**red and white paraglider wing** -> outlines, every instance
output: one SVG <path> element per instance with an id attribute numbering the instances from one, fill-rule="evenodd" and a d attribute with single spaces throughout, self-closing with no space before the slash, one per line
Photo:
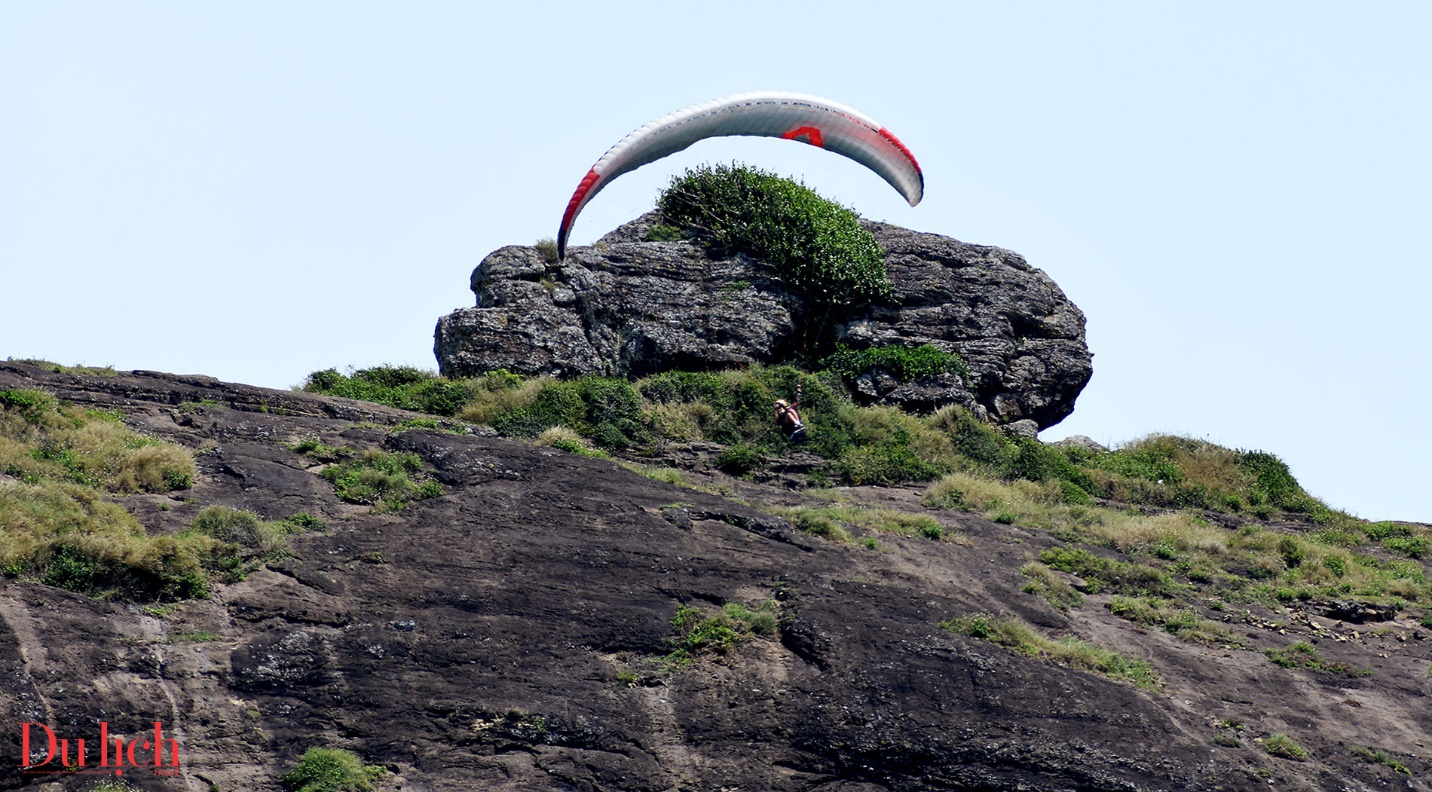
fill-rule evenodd
<path id="1" fill-rule="evenodd" d="M 881 176 L 914 207 L 923 196 L 923 176 L 914 156 L 892 133 L 871 119 L 850 108 L 817 97 L 790 93 L 747 93 L 701 103 L 661 117 L 632 132 L 610 149 L 587 173 L 572 196 L 564 214 L 557 239 L 559 258 L 565 256 L 566 242 L 578 213 L 603 187 L 622 174 L 682 150 L 702 139 L 721 136 L 761 136 L 800 141 L 838 153 L 862 164 Z"/>

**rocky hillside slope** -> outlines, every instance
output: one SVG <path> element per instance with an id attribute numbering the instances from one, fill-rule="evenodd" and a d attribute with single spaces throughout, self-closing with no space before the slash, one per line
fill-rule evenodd
<path id="1" fill-rule="evenodd" d="M 923 487 L 804 490 L 732 479 L 705 466 L 700 448 L 672 448 L 669 457 L 620 465 L 454 427 L 414 428 L 412 414 L 347 400 L 147 372 L 86 376 L 0 362 L 0 389 L 40 389 L 79 405 L 120 411 L 125 425 L 194 450 L 200 471 L 189 490 L 117 498 L 150 533 L 179 534 L 209 505 L 248 510 L 269 521 L 307 513 L 325 527 L 287 538 L 292 553 L 200 598 L 171 605 L 94 599 L 22 578 L 0 577 L 0 788 L 88 790 L 98 777 L 21 774 L 19 722 L 47 724 L 61 737 L 97 738 L 99 720 L 114 734 L 144 735 L 157 720 L 182 749 L 183 772 L 166 778 L 131 769 L 123 778 L 143 790 L 279 790 L 282 772 L 313 746 L 343 747 L 390 771 L 376 782 L 382 790 L 1051 790 L 1426 789 L 1432 733 L 1432 641 L 1416 621 L 1394 611 L 1341 613 L 1342 621 L 1308 603 L 1197 610 L 1224 631 L 1202 643 L 1114 616 L 1109 593 L 1063 572 L 1058 579 L 1085 589 L 1077 604 L 1058 606 L 1034 590 L 1020 568 L 1061 541 L 1047 532 L 921 505 Z M 393 512 L 343 501 L 305 446 L 410 452 L 440 489 Z M 1071 635 L 1151 666 L 1157 680 L 1143 686 L 1004 649 L 969 617 L 1017 618 L 1050 637 Z M 938 530 L 852 529 L 848 540 L 798 531 L 781 507 L 853 504 L 933 519 Z M 1314 648 L 1319 666 L 1269 660 L 1297 641 Z M 655 465 L 683 469 L 666 482 L 641 473 Z M 1308 527 L 1270 522 L 1261 528 L 1292 532 Z"/>

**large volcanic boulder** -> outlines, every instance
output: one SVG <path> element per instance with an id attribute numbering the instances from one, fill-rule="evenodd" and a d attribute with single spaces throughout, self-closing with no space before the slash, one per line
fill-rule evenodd
<path id="1" fill-rule="evenodd" d="M 596 373 L 641 376 L 669 369 L 713 369 L 757 363 L 778 363 L 792 358 L 804 306 L 767 263 L 742 254 L 716 259 L 691 242 L 644 242 L 646 230 L 661 217 L 652 212 L 612 232 L 592 247 L 572 249 L 563 263 L 547 263 L 534 247 L 508 246 L 491 253 L 474 272 L 470 283 L 478 304 L 442 317 L 436 329 L 435 352 L 442 374 L 459 378 L 501 368 L 523 374 L 568 376 Z M 959 355 L 969 367 L 968 377 L 952 372 L 904 383 L 878 366 L 859 374 L 854 385 L 859 400 L 927 411 L 954 402 L 998 423 L 1032 420 L 1042 429 L 1066 417 L 1091 374 L 1091 356 L 1084 339 L 1084 316 L 1049 277 L 1013 252 L 879 223 L 864 223 L 884 248 L 894 296 L 888 304 L 871 306 L 845 319 L 835 329 L 838 340 L 852 348 L 933 346 Z"/>

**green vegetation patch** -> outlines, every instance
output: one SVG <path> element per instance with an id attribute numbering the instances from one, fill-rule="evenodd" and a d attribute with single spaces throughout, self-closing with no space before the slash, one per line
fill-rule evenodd
<path id="1" fill-rule="evenodd" d="M 1021 587 L 1022 592 L 1042 596 L 1052 605 L 1061 610 L 1067 611 L 1082 604 L 1082 594 L 1066 580 L 1057 575 L 1051 567 L 1039 562 L 1031 562 L 1024 565 L 1020 570 L 1026 581 Z"/>
<path id="2" fill-rule="evenodd" d="M 1261 741 L 1264 751 L 1272 756 L 1299 761 L 1305 760 L 1308 756 L 1308 752 L 1285 734 L 1276 733 Z"/>
<path id="3" fill-rule="evenodd" d="M 1372 672 L 1366 669 L 1359 669 L 1345 663 L 1328 661 L 1321 656 L 1311 644 L 1299 641 L 1281 649 L 1270 649 L 1265 652 L 1270 661 L 1285 668 L 1306 669 L 1333 674 L 1352 677 L 1370 676 Z"/>
<path id="4" fill-rule="evenodd" d="M 1195 610 L 1173 601 L 1152 597 L 1128 597 L 1113 595 L 1108 606 L 1111 614 L 1133 623 L 1158 628 L 1185 641 L 1214 645 L 1242 647 L 1243 642 L 1222 625 L 1200 618 Z"/>
<path id="5" fill-rule="evenodd" d="M 643 420 L 643 404 L 637 390 L 628 380 L 591 375 L 569 381 L 549 380 L 522 406 L 495 412 L 490 417 L 489 423 L 503 434 L 535 440 L 544 432 L 555 427 L 566 427 L 589 439 L 598 447 L 608 451 L 624 449 L 645 443 L 650 437 L 648 426 Z"/>
<path id="6" fill-rule="evenodd" d="M 383 404 L 402 409 L 444 416 L 453 416 L 473 396 L 472 387 L 465 381 L 455 381 L 440 377 L 432 372 L 410 367 L 379 366 L 355 371 L 350 375 L 345 375 L 332 368 L 310 374 L 302 387 L 304 391 L 356 399 Z"/>
<path id="7" fill-rule="evenodd" d="M 9 576 L 34 580 L 98 598 L 149 601 L 205 597 L 208 593 L 208 569 L 213 548 L 207 541 L 182 536 L 150 536 L 124 507 L 107 499 L 110 494 L 169 491 L 191 487 L 196 469 L 189 450 L 135 432 L 123 424 L 117 412 L 74 408 L 38 390 L 0 390 L 0 471 L 11 478 L 0 481 L 0 571 Z"/>
<path id="8" fill-rule="evenodd" d="M 1088 671 L 1131 683 L 1144 689 L 1157 690 L 1162 688 L 1163 682 L 1151 665 L 1145 661 L 1126 657 L 1115 652 L 1092 645 L 1073 636 L 1052 639 L 1039 634 L 1027 624 L 1015 618 L 998 619 L 981 614 L 964 617 L 957 617 L 940 623 L 941 627 L 956 633 L 997 645 L 1016 653 L 1083 671 Z"/>
<path id="9" fill-rule="evenodd" d="M 946 372 L 955 372 L 967 381 L 969 376 L 968 368 L 959 356 L 928 344 L 911 348 L 889 346 L 854 349 L 842 346 L 822 362 L 821 367 L 836 372 L 849 384 L 865 372 L 877 368 L 885 370 L 901 382 L 932 378 Z"/>
<path id="10" fill-rule="evenodd" d="M 1153 565 L 1106 558 L 1081 548 L 1055 547 L 1042 552 L 1039 560 L 1051 568 L 1077 575 L 1084 579 L 1086 592 L 1093 593 L 1104 590 L 1135 596 L 1148 596 L 1168 598 L 1181 591 L 1179 586 L 1167 572 Z"/>
<path id="11" fill-rule="evenodd" d="M 31 484 L 47 481 L 65 481 L 117 494 L 144 492 L 158 493 L 191 487 L 197 471 L 191 453 L 187 449 L 137 432 L 123 424 L 118 413 L 100 410 L 86 410 L 62 404 L 51 395 L 35 390 L 14 389 L 0 391 L 0 472 Z"/>
<path id="12" fill-rule="evenodd" d="M 894 292 L 885 270 L 883 250 L 853 211 L 821 197 L 800 183 L 758 170 L 736 165 L 701 166 L 674 178 L 657 201 L 667 223 L 682 228 L 717 255 L 745 253 L 770 263 L 788 288 L 805 299 L 809 316 L 802 330 L 804 348 L 813 351 L 829 330 L 828 320 L 850 309 L 887 298 Z"/>
<path id="13" fill-rule="evenodd" d="M 736 644 L 750 636 L 773 637 L 778 629 L 778 610 L 774 600 L 768 600 L 754 609 L 737 602 L 728 603 L 713 614 L 688 605 L 680 605 L 670 624 L 678 635 L 670 641 L 674 648 L 662 661 L 669 668 L 685 667 L 704 654 L 723 654 Z"/>
<path id="14" fill-rule="evenodd" d="M 1387 767 L 1398 773 L 1413 776 L 1411 770 L 1403 763 L 1386 751 L 1370 747 L 1354 746 L 1349 750 L 1353 756 L 1361 761 L 1372 764 L 1379 764 Z"/>
<path id="15" fill-rule="evenodd" d="M 129 512 L 90 489 L 66 483 L 44 482 L 38 485 L 0 483 L 0 567 L 7 573 L 102 599 L 169 601 L 208 597 L 211 578 L 233 583 L 262 564 L 289 554 L 285 536 L 311 529 L 316 520 L 305 514 L 281 521 L 263 521 L 252 513 L 216 506 L 201 510 L 190 527 L 174 536 L 148 536 Z"/>
<path id="16" fill-rule="evenodd" d="M 423 475 L 421 457 L 411 452 L 388 453 L 377 449 L 333 449 L 315 441 L 306 441 L 292 447 L 320 459 L 334 458 L 338 460 L 324 468 L 320 475 L 334 485 L 336 495 L 344 501 L 372 506 L 381 510 L 395 511 L 414 501 L 443 495 L 440 483 Z"/>
<path id="17" fill-rule="evenodd" d="M 323 528 L 322 522 L 304 513 L 282 520 L 266 521 L 253 512 L 222 506 L 209 506 L 198 513 L 187 530 L 179 535 L 182 540 L 194 541 L 204 550 L 202 561 L 207 570 L 224 582 L 237 582 L 265 563 L 278 560 L 291 554 L 287 536 Z"/>
<path id="18" fill-rule="evenodd" d="M 765 511 L 787 519 L 796 528 L 805 533 L 822 536 L 844 542 L 849 540 L 851 530 L 855 529 L 923 538 L 938 541 L 958 533 L 945 528 L 940 522 L 929 516 L 894 509 L 874 508 L 848 504 L 838 504 L 829 506 L 770 507 Z"/>
<path id="19" fill-rule="evenodd" d="M 297 764 L 282 776 L 282 780 L 286 788 L 292 792 L 372 792 L 374 787 L 372 782 L 388 771 L 382 766 L 365 764 L 359 756 L 346 750 L 316 747 L 307 750 Z"/>

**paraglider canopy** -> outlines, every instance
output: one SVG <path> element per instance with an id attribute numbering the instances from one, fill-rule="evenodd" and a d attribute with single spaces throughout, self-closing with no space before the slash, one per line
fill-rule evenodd
<path id="1" fill-rule="evenodd" d="M 724 136 L 760 136 L 799 141 L 835 152 L 862 164 L 882 177 L 914 207 L 923 197 L 923 176 L 917 161 L 904 144 L 884 127 L 854 109 L 821 98 L 797 93 L 760 92 L 739 94 L 694 105 L 658 118 L 627 135 L 592 166 L 573 193 L 562 219 L 557 239 L 558 257 L 563 259 L 569 233 L 581 209 L 606 185 L 624 173 L 680 151 L 705 138 Z"/>

